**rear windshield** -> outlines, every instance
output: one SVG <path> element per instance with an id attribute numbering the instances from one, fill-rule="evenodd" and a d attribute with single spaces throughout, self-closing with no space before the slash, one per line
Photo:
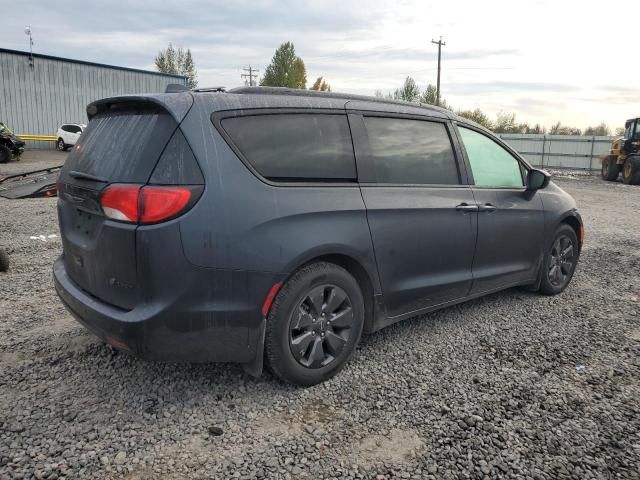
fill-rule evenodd
<path id="1" fill-rule="evenodd" d="M 239 150 L 260 174 L 267 178 L 286 181 L 323 180 L 354 180 L 356 176 L 355 160 L 349 127 L 346 115 L 334 114 L 271 114 L 227 118 L 222 121 L 222 126 Z"/>
<path id="2" fill-rule="evenodd" d="M 109 112 L 95 116 L 90 122 L 66 160 L 66 171 L 80 171 L 113 182 L 146 182 L 150 175 L 163 149 L 176 127 L 176 123 L 168 113 L 146 110 L 131 110 L 117 113 Z"/>

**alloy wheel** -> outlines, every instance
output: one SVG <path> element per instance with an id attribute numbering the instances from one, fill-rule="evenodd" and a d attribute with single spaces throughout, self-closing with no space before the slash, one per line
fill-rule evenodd
<path id="1" fill-rule="evenodd" d="M 560 235 L 555 241 L 551 249 L 548 274 L 549 282 L 555 286 L 562 286 L 567 282 L 571 275 L 575 264 L 575 248 L 571 239 L 565 235 Z"/>
<path id="2" fill-rule="evenodd" d="M 324 367 L 340 356 L 352 333 L 354 324 L 354 314 L 351 300 L 343 289 L 335 285 L 328 284 L 315 287 L 303 296 L 297 307 L 291 315 L 289 327 L 289 345 L 294 358 L 305 367 L 314 369 Z"/>

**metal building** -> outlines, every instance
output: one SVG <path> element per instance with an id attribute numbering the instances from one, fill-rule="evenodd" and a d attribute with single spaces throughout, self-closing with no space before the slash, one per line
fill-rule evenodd
<path id="1" fill-rule="evenodd" d="M 181 76 L 56 57 L 0 48 L 0 120 L 6 124 L 18 135 L 45 136 L 53 136 L 62 123 L 87 123 L 86 106 L 94 100 L 110 96 L 126 94 L 163 92 L 168 84 L 174 83 L 186 84 L 186 78 Z M 55 141 L 27 141 L 27 148 L 54 148 Z"/>

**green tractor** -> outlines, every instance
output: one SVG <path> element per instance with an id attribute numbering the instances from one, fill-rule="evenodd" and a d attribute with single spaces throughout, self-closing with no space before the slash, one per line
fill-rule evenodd
<path id="1" fill-rule="evenodd" d="M 625 124 L 624 137 L 615 139 L 612 143 L 611 149 L 609 154 L 601 156 L 602 166 L 601 172 L 603 180 L 612 181 L 616 181 L 621 171 L 624 184 L 636 185 L 640 183 L 640 118 L 627 120 Z"/>

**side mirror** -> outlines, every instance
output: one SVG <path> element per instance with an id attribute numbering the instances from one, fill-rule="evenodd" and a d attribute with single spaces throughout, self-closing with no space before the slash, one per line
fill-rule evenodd
<path id="1" fill-rule="evenodd" d="M 527 175 L 526 182 L 526 186 L 527 190 L 536 190 L 545 188 L 549 184 L 551 177 L 549 173 L 543 170 L 539 169 L 531 169 Z"/>

